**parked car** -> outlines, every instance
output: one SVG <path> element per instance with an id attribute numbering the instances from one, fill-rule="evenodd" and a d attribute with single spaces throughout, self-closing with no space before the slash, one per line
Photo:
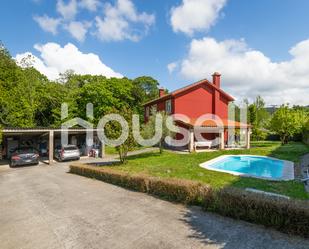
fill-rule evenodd
<path id="1" fill-rule="evenodd" d="M 30 164 L 37 165 L 39 162 L 39 153 L 35 148 L 31 147 L 18 147 L 20 148 L 16 148 L 12 153 L 10 159 L 10 166 L 12 167 L 26 165 L 32 165 Z"/>
<path id="2" fill-rule="evenodd" d="M 79 160 L 80 158 L 80 152 L 77 146 L 73 145 L 66 145 L 64 146 L 60 146 L 56 147 L 55 152 L 55 158 L 60 161 L 71 160 Z"/>
<path id="3" fill-rule="evenodd" d="M 39 150 L 40 156 L 44 157 L 42 156 L 48 156 L 47 142 L 42 142 L 44 143 L 40 143 L 39 146 Z"/>

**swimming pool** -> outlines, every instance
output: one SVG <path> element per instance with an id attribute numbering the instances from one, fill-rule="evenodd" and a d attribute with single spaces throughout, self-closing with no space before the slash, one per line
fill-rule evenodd
<path id="1" fill-rule="evenodd" d="M 225 155 L 206 162 L 199 165 L 207 169 L 217 171 L 238 175 L 265 179 L 272 180 L 294 180 L 294 163 L 289 161 L 281 160 L 270 157 L 263 156 L 247 155 Z"/>

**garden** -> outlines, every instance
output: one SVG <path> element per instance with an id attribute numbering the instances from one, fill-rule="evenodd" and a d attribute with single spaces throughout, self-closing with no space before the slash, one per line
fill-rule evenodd
<path id="1" fill-rule="evenodd" d="M 265 155 L 287 160 L 298 162 L 300 156 L 309 152 L 309 146 L 299 142 L 293 142 L 283 145 L 279 142 L 253 142 L 251 150 L 239 150 L 184 154 L 180 154 L 173 152 L 163 151 L 163 153 L 153 152 L 127 157 L 127 164 L 117 163 L 110 166 L 74 163 L 70 167 L 70 172 L 76 174 L 92 178 L 123 187 L 128 189 L 145 193 L 174 202 L 201 206 L 204 210 L 218 213 L 222 215 L 271 227 L 286 233 L 309 237 L 309 213 L 308 196 L 302 183 L 297 181 L 272 181 L 236 176 L 219 172 L 211 171 L 199 167 L 199 163 L 203 162 L 224 154 L 245 154 Z M 276 198 L 243 190 L 248 187 L 290 196 L 292 199 Z"/>
<path id="2" fill-rule="evenodd" d="M 220 188 L 230 186 L 241 188 L 253 188 L 265 191 L 286 195 L 293 198 L 304 199 L 309 197 L 304 188 L 303 183 L 296 181 L 272 181 L 245 177 L 241 177 L 224 173 L 208 170 L 200 167 L 199 164 L 219 156 L 229 154 L 237 155 L 238 154 L 247 154 L 267 156 L 271 156 L 280 159 L 297 162 L 301 156 L 309 152 L 309 146 L 299 142 L 291 142 L 282 146 L 280 142 L 268 141 L 261 141 L 257 142 L 252 142 L 252 148 L 248 150 L 230 150 L 189 154 L 181 154 L 165 151 L 161 154 L 157 151 L 129 157 L 126 164 L 116 164 L 112 166 L 104 166 L 104 168 L 109 168 L 125 172 L 131 174 L 140 173 L 145 175 L 169 178 L 174 178 L 192 180 L 211 185 L 213 188 Z"/>

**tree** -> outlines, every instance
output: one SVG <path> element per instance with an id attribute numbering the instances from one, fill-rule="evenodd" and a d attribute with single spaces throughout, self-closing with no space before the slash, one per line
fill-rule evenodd
<path id="1" fill-rule="evenodd" d="M 131 95 L 132 95 L 134 101 L 133 105 L 135 106 L 135 112 L 139 114 L 141 116 L 140 117 L 142 121 L 144 117 L 143 115 L 144 111 L 143 104 L 158 97 L 159 88 L 159 84 L 158 81 L 148 76 L 142 76 L 137 78 L 132 81 L 132 91 Z"/>
<path id="2" fill-rule="evenodd" d="M 266 127 L 268 127 L 268 125 L 270 118 L 270 114 L 266 111 L 265 107 L 265 103 L 262 97 L 261 96 L 257 96 L 256 100 L 251 104 L 248 107 L 248 120 L 249 122 L 252 126 L 252 139 L 255 140 L 263 140 L 266 138 L 267 134 Z"/>
<path id="3" fill-rule="evenodd" d="M 294 136 L 294 135 L 302 132 L 307 117 L 305 113 L 301 110 L 290 109 L 288 105 L 283 105 L 278 109 L 277 109 L 272 118 L 270 122 L 270 127 L 272 131 L 276 132 L 279 136 L 282 144 L 284 144 L 288 143 L 289 139 Z"/>
<path id="4" fill-rule="evenodd" d="M 143 126 L 142 133 L 144 138 L 148 139 L 152 138 L 155 134 L 156 131 L 155 126 L 156 128 L 156 114 L 155 116 L 154 114 L 150 116 L 148 122 Z M 164 143 L 165 137 L 173 135 L 171 131 L 168 128 L 166 124 L 166 119 L 167 121 L 168 115 L 165 113 L 167 112 L 161 112 L 157 113 L 160 114 L 162 118 L 162 135 L 160 139 L 158 144 L 157 144 L 160 150 L 160 154 L 162 154 L 163 150 Z"/>
<path id="5" fill-rule="evenodd" d="M 76 104 L 76 115 L 82 118 L 86 119 L 85 112 L 85 108 L 87 103 L 92 103 L 94 107 L 94 116 L 95 118 L 94 123 L 96 124 L 104 115 L 109 113 L 114 110 L 131 109 L 132 112 L 135 112 L 135 107 L 133 99 L 131 92 L 132 88 L 132 81 L 126 78 L 121 79 L 115 78 L 108 79 L 103 76 L 92 76 L 86 75 L 84 76 L 80 76 L 80 80 L 84 82 L 78 90 L 73 93 L 72 101 Z"/>
<path id="6" fill-rule="evenodd" d="M 1 152 L 1 148 L 3 137 L 3 132 L 1 124 L 0 127 L 0 154 Z"/>
<path id="7" fill-rule="evenodd" d="M 27 127 L 29 128 L 38 126 L 53 127 L 59 127 L 63 121 L 61 118 L 61 104 L 65 102 L 69 107 L 68 119 L 76 117 L 87 119 L 85 110 L 88 103 L 93 103 L 94 109 L 94 126 L 101 117 L 108 113 L 114 108 L 120 110 L 123 108 L 131 109 L 133 113 L 139 114 L 142 117 L 143 111 L 142 103 L 157 96 L 158 90 L 158 83 L 154 78 L 143 76 L 133 80 L 126 78 L 107 78 L 101 75 L 80 75 L 76 74 L 71 70 L 64 72 L 57 81 L 50 81 L 43 75 L 33 67 L 34 58 L 31 55 L 25 58 L 17 64 L 3 44 L 0 41 L 0 124 L 9 127 Z"/>
<path id="8" fill-rule="evenodd" d="M 133 80 L 133 95 L 136 95 L 136 99 L 138 99 L 141 101 L 148 101 L 158 97 L 158 88 L 159 84 L 157 80 L 153 79 L 152 77 L 146 76 L 142 76 Z"/>
<path id="9" fill-rule="evenodd" d="M 118 114 L 123 117 L 126 121 L 128 125 L 128 136 L 125 141 L 121 144 L 115 147 L 119 155 L 120 162 L 123 164 L 127 162 L 127 156 L 129 151 L 133 150 L 136 145 L 132 130 L 132 117 L 133 113 L 130 109 L 126 108 L 122 108 L 121 110 L 113 109 L 110 114 Z M 108 139 L 116 140 L 120 137 L 123 131 L 121 126 L 118 122 L 113 120 L 113 121 L 108 122 L 105 126 L 105 133 Z"/>

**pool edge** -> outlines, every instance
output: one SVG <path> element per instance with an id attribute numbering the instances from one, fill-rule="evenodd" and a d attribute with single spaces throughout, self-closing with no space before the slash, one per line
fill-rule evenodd
<path id="1" fill-rule="evenodd" d="M 210 160 L 203 163 L 199 164 L 199 166 L 205 169 L 219 172 L 231 174 L 236 176 L 245 177 L 249 177 L 266 180 L 271 181 L 288 181 L 295 180 L 295 176 L 294 169 L 295 165 L 294 162 L 290 161 L 267 156 L 256 155 L 248 154 L 242 154 L 236 155 L 230 154 L 232 155 L 223 155 Z M 273 160 L 282 161 L 283 163 L 283 170 L 282 177 L 277 179 L 268 177 L 257 176 L 255 175 L 242 173 L 226 170 L 216 169 L 210 166 L 210 164 L 212 164 L 218 161 L 231 156 L 251 156 L 264 158 L 268 158 Z"/>

